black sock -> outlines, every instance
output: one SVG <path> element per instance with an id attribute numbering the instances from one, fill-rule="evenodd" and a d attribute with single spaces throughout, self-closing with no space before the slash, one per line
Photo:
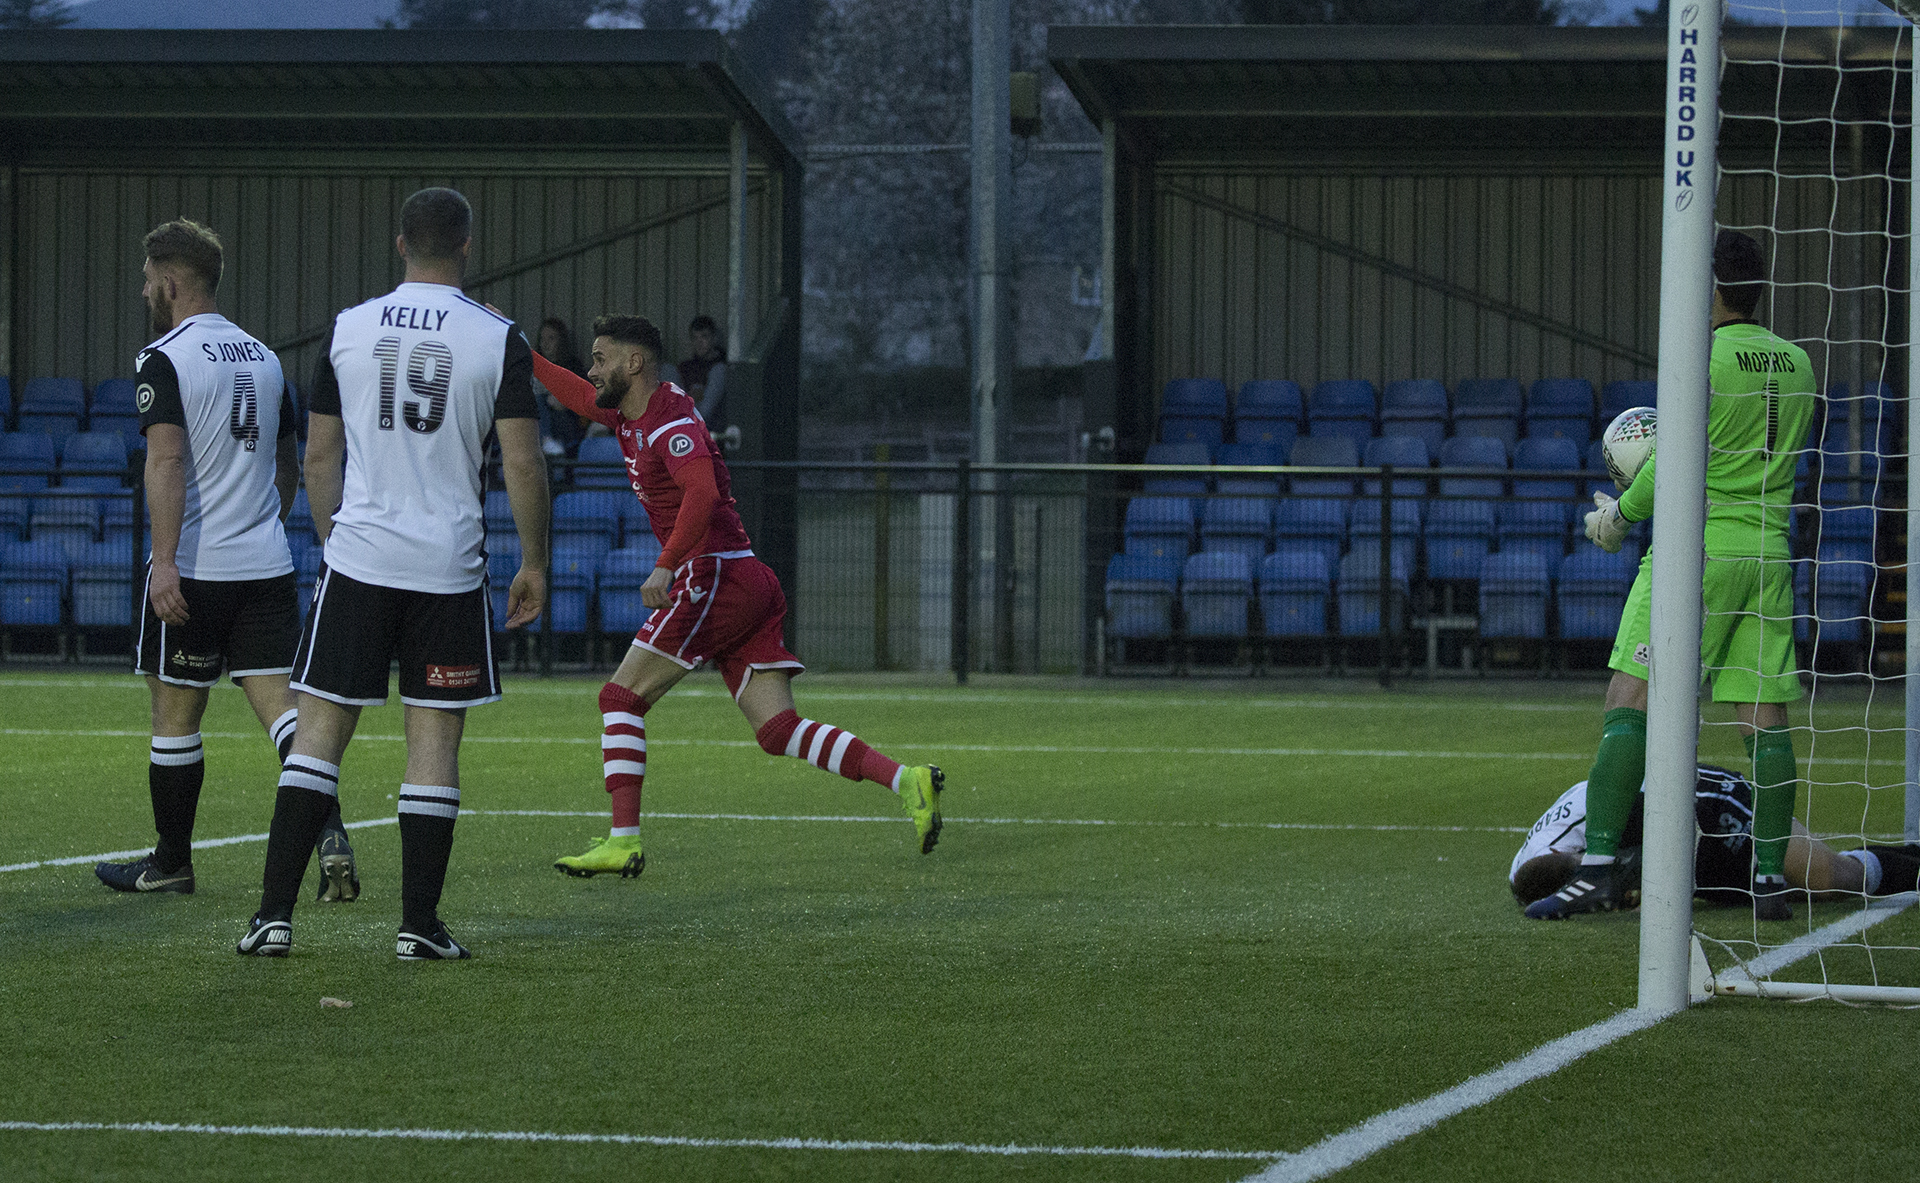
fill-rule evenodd
<path id="1" fill-rule="evenodd" d="M 328 815 L 337 808 L 338 767 L 308 756 L 290 756 L 281 774 L 267 848 L 260 916 L 264 919 L 290 919 L 317 836 Z"/>
<path id="2" fill-rule="evenodd" d="M 437 921 L 437 911 L 447 871 L 459 799 L 458 788 L 402 784 L 398 808 L 402 851 L 401 897 L 404 929 L 425 936 L 433 931 Z"/>
<path id="3" fill-rule="evenodd" d="M 1865 848 L 1879 859 L 1882 869 L 1882 878 L 1875 894 L 1893 895 L 1916 889 L 1916 879 L 1920 877 L 1920 848 L 1912 845 L 1900 846 L 1869 845 Z"/>
<path id="4" fill-rule="evenodd" d="M 150 752 L 149 783 L 155 827 L 159 835 L 154 856 L 162 873 L 173 873 L 190 862 L 191 838 L 205 773 L 201 735 L 195 734 L 177 737 L 153 736 Z"/>

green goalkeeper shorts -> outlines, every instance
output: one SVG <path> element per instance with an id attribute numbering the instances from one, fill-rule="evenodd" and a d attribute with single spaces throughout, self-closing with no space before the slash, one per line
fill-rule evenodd
<path id="1" fill-rule="evenodd" d="M 1714 702 L 1781 703 L 1800 700 L 1804 693 L 1793 667 L 1793 594 L 1790 564 L 1786 560 L 1706 559 L 1703 584 L 1702 672 L 1711 682 Z M 1651 553 L 1642 562 L 1626 602 L 1609 663 L 1611 669 L 1647 679 L 1650 638 Z"/>

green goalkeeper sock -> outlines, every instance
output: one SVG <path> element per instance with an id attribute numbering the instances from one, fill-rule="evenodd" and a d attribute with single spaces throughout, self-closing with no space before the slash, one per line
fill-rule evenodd
<path id="1" fill-rule="evenodd" d="M 1587 783 L 1587 858 L 1610 859 L 1615 855 L 1645 775 L 1647 714 L 1641 710 L 1624 707 L 1605 712 L 1602 738 Z"/>
<path id="2" fill-rule="evenodd" d="M 1783 875 L 1797 789 L 1797 765 L 1790 731 L 1784 728 L 1760 728 L 1744 739 L 1753 764 L 1755 786 L 1753 828 L 1756 875 Z"/>

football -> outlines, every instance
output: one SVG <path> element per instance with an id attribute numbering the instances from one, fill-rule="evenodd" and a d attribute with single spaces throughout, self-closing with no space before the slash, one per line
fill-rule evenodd
<path id="1" fill-rule="evenodd" d="M 1602 450 L 1609 474 L 1618 490 L 1624 492 L 1652 454 L 1655 446 L 1657 413 L 1653 407 L 1635 407 L 1624 411 L 1613 420 L 1603 435 Z"/>

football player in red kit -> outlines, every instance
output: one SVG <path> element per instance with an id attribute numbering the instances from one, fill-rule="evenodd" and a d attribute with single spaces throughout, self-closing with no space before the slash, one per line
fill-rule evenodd
<path id="1" fill-rule="evenodd" d="M 620 442 L 630 481 L 664 550 L 641 592 L 643 604 L 653 609 L 618 669 L 601 691 L 603 773 L 612 801 L 612 831 L 582 854 L 560 858 L 554 865 L 570 875 L 639 875 L 645 862 L 638 824 L 646 761 L 645 714 L 685 674 L 705 664 L 715 664 L 766 753 L 797 758 L 850 779 L 871 781 L 894 790 L 914 822 L 921 853 L 930 852 L 939 837 L 942 771 L 934 766 L 904 767 L 843 729 L 798 716 L 789 681 L 805 667 L 783 644 L 786 599 L 775 574 L 756 558 L 730 493 L 730 476 L 691 397 L 677 386 L 658 379 L 663 343 L 658 329 L 644 317 L 609 315 L 595 321 L 589 382 L 535 355 L 535 376 L 569 408 L 608 427 Z"/>

